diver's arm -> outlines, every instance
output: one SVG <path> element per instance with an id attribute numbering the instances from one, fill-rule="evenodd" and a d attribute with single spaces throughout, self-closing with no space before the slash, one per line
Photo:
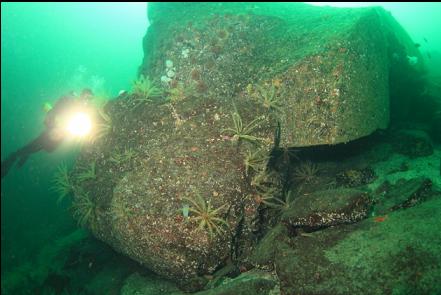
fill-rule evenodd
<path id="1" fill-rule="evenodd" d="M 18 157 L 18 153 L 16 152 L 12 152 L 7 158 L 1 162 L 1 179 L 7 175 Z"/>
<path id="2" fill-rule="evenodd" d="M 17 165 L 20 169 L 25 163 L 30 155 L 47 148 L 46 147 L 51 144 L 49 136 L 49 131 L 45 130 L 36 138 L 29 143 L 9 155 L 5 160 L 1 162 L 1 178 L 5 177 L 9 172 L 13 165 L 18 161 Z"/>

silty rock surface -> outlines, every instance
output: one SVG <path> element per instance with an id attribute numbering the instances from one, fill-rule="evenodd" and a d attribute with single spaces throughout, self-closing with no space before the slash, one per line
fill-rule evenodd
<path id="1" fill-rule="evenodd" d="M 82 167 L 94 162 L 96 177 L 75 183 L 80 187 L 74 200 L 77 215 L 86 216 L 85 223 L 99 239 L 163 276 L 177 281 L 188 290 L 199 290 L 206 282 L 206 275 L 211 274 L 230 258 L 247 255 L 253 248 L 253 225 L 258 218 L 259 196 L 265 186 L 280 189 L 281 183 L 266 164 L 273 146 L 288 147 L 339 143 L 362 137 L 387 126 L 389 110 L 388 95 L 388 62 L 393 53 L 386 51 L 394 22 L 388 14 L 376 8 L 354 10 L 311 7 L 303 4 L 234 4 L 205 3 L 193 4 L 171 3 L 154 3 L 149 6 L 150 26 L 144 40 L 145 57 L 139 73 L 161 83 L 165 93 L 162 98 L 134 108 L 133 95 L 123 95 L 106 106 L 105 110 L 110 117 L 112 126 L 108 135 L 89 148 L 84 148 L 72 175 L 80 175 Z M 410 40 L 398 32 L 396 38 L 403 44 Z"/>

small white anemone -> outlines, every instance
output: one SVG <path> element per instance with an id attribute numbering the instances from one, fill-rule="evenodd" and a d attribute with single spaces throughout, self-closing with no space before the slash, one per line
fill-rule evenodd
<path id="1" fill-rule="evenodd" d="M 188 58 L 190 50 L 188 48 L 184 48 L 186 49 L 183 49 L 181 53 L 183 58 Z"/>
<path id="2" fill-rule="evenodd" d="M 167 68 L 172 68 L 173 66 L 173 62 L 170 60 L 166 60 L 166 62 L 165 63 Z"/>
<path id="3" fill-rule="evenodd" d="M 167 71 L 167 77 L 172 78 L 175 76 L 175 71 L 171 69 L 170 69 L 168 70 Z"/>
<path id="4" fill-rule="evenodd" d="M 167 76 L 164 75 L 160 77 L 162 78 L 160 79 L 162 83 L 166 83 L 168 84 L 172 79 Z"/>

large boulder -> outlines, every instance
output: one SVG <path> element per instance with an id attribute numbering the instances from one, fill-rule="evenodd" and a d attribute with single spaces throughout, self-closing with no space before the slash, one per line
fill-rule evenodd
<path id="1" fill-rule="evenodd" d="M 245 172 L 244 151 L 255 146 L 227 136 L 223 137 L 219 131 L 231 124 L 229 116 L 215 117 L 219 110 L 208 98 L 196 108 L 197 101 L 184 102 L 178 106 L 162 102 L 149 103 L 145 108 L 133 109 L 133 99 L 121 99 L 109 104 L 108 111 L 112 116 L 112 131 L 92 147 L 84 149 L 72 174 L 79 188 L 74 198 L 74 214 L 88 226 L 96 236 L 110 244 L 116 249 L 165 277 L 180 281 L 181 287 L 193 290 L 201 288 L 207 281 L 203 275 L 212 273 L 229 258 L 234 249 L 234 242 L 241 231 L 247 231 L 242 221 L 253 216 L 257 210 L 257 203 L 253 196 L 253 190 Z M 83 169 L 93 162 L 96 174 L 94 179 L 80 180 Z M 174 113 L 177 109 L 182 123 L 177 123 Z"/>
<path id="2" fill-rule="evenodd" d="M 381 8 L 352 9 L 320 8 L 303 4 L 227 3 L 204 4 L 152 3 L 148 12 L 151 24 L 144 41 L 145 56 L 141 73 L 165 81 L 166 87 L 174 88 L 181 83 L 188 85 L 192 84 L 206 95 L 217 99 L 219 104 L 231 110 L 231 99 L 238 105 L 242 101 L 253 101 L 271 111 L 275 120 L 282 124 L 282 146 L 304 146 L 345 142 L 368 135 L 379 128 L 386 128 L 389 121 L 389 67 L 392 61 L 407 61 L 407 56 L 419 56 L 410 39 L 390 15 Z M 241 110 L 243 112 L 254 112 L 254 108 Z M 172 62 L 173 67 L 167 67 L 166 61 Z"/>
<path id="3" fill-rule="evenodd" d="M 89 227 L 95 236 L 164 277 L 176 280 L 185 290 L 197 290 L 203 288 L 211 274 L 232 260 L 242 260 L 252 252 L 259 233 L 259 209 L 282 190 L 281 177 L 275 172 L 273 151 L 277 148 L 339 143 L 362 137 L 387 126 L 389 110 L 388 95 L 388 63 L 393 52 L 388 52 L 392 18 L 381 9 L 340 9 L 312 7 L 304 4 L 200 3 L 153 3 L 148 5 L 150 25 L 144 42 L 145 58 L 140 70 L 143 75 L 162 84 L 166 95 L 154 99 L 137 94 L 123 95 L 108 104 L 102 112 L 106 133 L 91 146 L 84 148 L 71 175 L 75 188 L 73 210 L 80 223 Z"/>

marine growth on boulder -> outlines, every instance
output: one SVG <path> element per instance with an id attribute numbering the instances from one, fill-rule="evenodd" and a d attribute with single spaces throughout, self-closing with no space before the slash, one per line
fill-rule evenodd
<path id="1" fill-rule="evenodd" d="M 188 291 L 201 290 L 221 274 L 234 276 L 256 267 L 271 272 L 276 267 L 275 283 L 265 283 L 267 295 L 274 288 L 285 288 L 287 294 L 318 294 L 328 286 L 323 278 L 332 274 L 306 269 L 304 273 L 297 267 L 307 259 L 305 242 L 311 241 L 316 252 L 322 241 L 331 241 L 326 246 L 327 263 L 343 265 L 337 256 L 339 250 L 352 253 L 346 242 L 336 243 L 346 236 L 353 240 L 359 240 L 358 230 L 377 225 L 370 218 L 378 194 L 364 187 L 378 178 L 369 167 L 341 167 L 307 162 L 300 153 L 308 147 L 339 144 L 358 140 L 388 126 L 390 113 L 389 76 L 392 60 L 418 55 L 410 45 L 411 40 L 388 13 L 379 8 L 351 9 L 320 8 L 298 3 L 150 3 L 148 12 L 150 25 L 143 42 L 145 55 L 138 80 L 131 91 L 111 101 L 101 110 L 102 130 L 93 145 L 84 147 L 75 167 L 69 174 L 75 195 L 73 199 L 74 214 L 97 238 Z M 406 214 L 401 212 L 390 220 L 402 220 Z M 271 236 L 272 250 L 264 246 Z M 322 289 L 310 287 L 320 280 Z M 338 288 L 332 294 L 346 294 Z M 301 278 L 309 286 L 301 287 Z M 407 256 L 412 249 L 402 249 Z M 321 264 L 324 256 L 313 263 Z M 345 277 L 352 278 L 350 273 L 344 272 Z"/>

